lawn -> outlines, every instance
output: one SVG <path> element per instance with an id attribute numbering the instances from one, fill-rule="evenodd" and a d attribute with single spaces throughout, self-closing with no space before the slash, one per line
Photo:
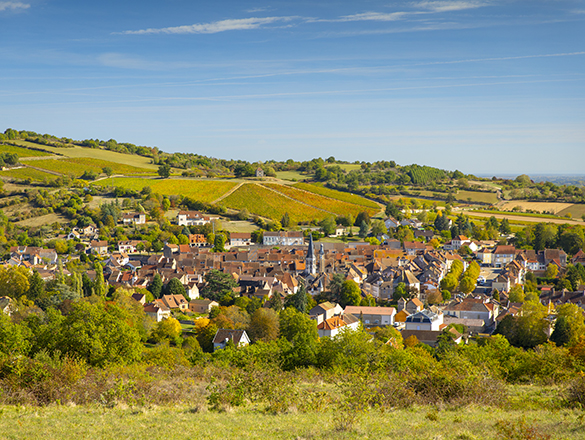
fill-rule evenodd
<path id="1" fill-rule="evenodd" d="M 350 203 L 367 207 L 379 210 L 379 206 L 374 202 L 357 195 L 352 194 L 327 188 L 320 184 L 315 184 L 297 183 L 292 186 L 300 189 Z"/>
<path id="2" fill-rule="evenodd" d="M 13 169 L 12 170 L 0 171 L 0 177 L 6 177 L 23 180 L 28 179 L 35 181 L 53 180 L 59 176 L 53 174 L 47 173 L 41 171 L 26 167 L 23 168 Z"/>
<path id="3" fill-rule="evenodd" d="M 137 191 L 141 191 L 143 187 L 150 186 L 153 192 L 165 195 L 184 195 L 206 203 L 212 202 L 226 193 L 238 183 L 231 181 L 209 180 L 183 179 L 165 179 L 125 178 L 109 178 L 96 182 L 96 184 L 107 186 L 116 186 Z"/>
<path id="4" fill-rule="evenodd" d="M 34 165 L 36 167 L 69 175 L 73 175 L 78 178 L 86 171 L 93 171 L 101 175 L 103 167 L 109 167 L 113 169 L 114 174 L 143 174 L 150 175 L 155 174 L 150 170 L 122 163 L 112 162 L 100 159 L 85 157 L 74 157 L 76 158 L 56 159 L 35 160 Z"/>
<path id="5" fill-rule="evenodd" d="M 22 141 L 12 141 L 20 145 L 29 146 L 42 149 L 54 153 L 73 158 L 85 157 L 108 161 L 156 171 L 159 167 L 156 165 L 151 163 L 151 158 L 137 155 L 125 154 L 115 152 L 107 150 L 99 149 L 77 147 L 63 148 L 48 146 Z"/>
<path id="6" fill-rule="evenodd" d="M 274 415 L 248 409 L 235 409 L 228 412 L 209 412 L 197 405 L 169 406 L 145 406 L 129 407 L 122 405 L 111 408 L 97 405 L 85 406 L 50 405 L 46 407 L 0 406 L 0 437 L 9 440 L 31 439 L 111 439 L 146 440 L 221 439 L 413 439 L 469 440 L 480 439 L 490 440 L 510 438 L 512 427 L 517 430 L 513 439 L 582 439 L 585 434 L 583 411 L 576 410 L 518 409 L 478 407 L 457 407 L 443 410 L 428 406 L 355 414 L 350 419 L 339 413 L 331 411 L 300 413 L 296 412 Z"/>
<path id="7" fill-rule="evenodd" d="M 46 152 L 35 150 L 30 149 L 12 145 L 2 144 L 0 146 L 0 153 L 16 153 L 21 158 L 32 157 L 49 156 L 50 154 Z"/>
<path id="8" fill-rule="evenodd" d="M 574 204 L 570 206 L 557 213 L 560 216 L 564 216 L 569 213 L 572 215 L 572 218 L 577 219 L 582 218 L 583 215 L 585 215 L 585 204 Z"/>
<path id="9" fill-rule="evenodd" d="M 374 215 L 379 210 L 376 210 L 334 199 L 298 189 L 292 186 L 267 183 L 263 185 L 294 199 L 338 215 L 345 215 L 350 214 L 355 218 L 361 211 L 368 211 L 370 215 Z"/>
<path id="10" fill-rule="evenodd" d="M 288 212 L 292 222 L 301 222 L 310 221 L 314 219 L 321 220 L 331 214 L 288 198 L 283 195 L 258 184 L 248 183 L 243 185 L 230 195 L 222 200 L 220 204 L 228 208 L 238 210 L 247 209 L 250 213 L 280 221 L 283 215 Z"/>
<path id="11" fill-rule="evenodd" d="M 276 173 L 277 178 L 284 180 L 297 181 L 299 181 L 307 179 L 311 177 L 311 175 L 305 174 L 303 174 L 297 171 L 281 171 Z"/>

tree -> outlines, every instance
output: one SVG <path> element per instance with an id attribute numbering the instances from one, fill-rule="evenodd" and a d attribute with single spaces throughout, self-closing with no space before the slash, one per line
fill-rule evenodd
<path id="1" fill-rule="evenodd" d="M 163 282 L 161 276 L 157 273 L 153 276 L 153 280 L 149 288 L 150 292 L 151 292 L 155 299 L 161 298 L 162 294 L 163 286 Z"/>
<path id="2" fill-rule="evenodd" d="M 571 346 L 575 346 L 581 337 L 585 336 L 585 323 L 581 308 L 575 304 L 567 303 L 557 307 L 557 319 L 555 324 L 555 328 L 551 337 L 551 341 L 555 342 L 558 346 L 562 345 Z"/>
<path id="3" fill-rule="evenodd" d="M 332 216 L 328 216 L 320 222 L 320 225 L 322 229 L 325 236 L 333 235 L 335 234 L 336 226 L 335 218 Z"/>
<path id="4" fill-rule="evenodd" d="M 332 294 L 335 301 L 339 301 L 340 296 L 343 285 L 345 278 L 343 274 L 339 274 L 337 273 L 333 275 L 328 287 Z"/>
<path id="5" fill-rule="evenodd" d="M 549 263 L 546 269 L 545 273 L 545 277 L 548 278 L 556 278 L 558 274 L 559 270 L 558 271 L 558 266 L 552 263 Z"/>
<path id="6" fill-rule="evenodd" d="M 219 233 L 215 235 L 214 240 L 214 244 L 213 251 L 216 252 L 226 252 L 225 245 L 226 240 L 226 236 L 222 233 Z"/>
<path id="7" fill-rule="evenodd" d="M 501 221 L 499 229 L 502 235 L 509 235 L 511 232 L 511 228 L 508 219 L 505 218 Z"/>
<path id="8" fill-rule="evenodd" d="M 290 296 L 287 302 L 287 306 L 291 306 L 301 313 L 307 313 L 307 294 L 305 286 L 303 282 L 301 281 L 299 286 L 297 292 Z"/>
<path id="9" fill-rule="evenodd" d="M 361 301 L 361 290 L 359 286 L 355 281 L 351 280 L 346 280 L 342 286 L 340 297 L 340 305 L 345 308 L 345 306 L 350 305 L 355 306 L 359 306 Z"/>
<path id="10" fill-rule="evenodd" d="M 443 301 L 449 301 L 451 298 L 451 292 L 448 290 L 444 290 L 441 292 L 442 294 Z"/>
<path id="11" fill-rule="evenodd" d="M 259 341 L 268 342 L 277 339 L 279 330 L 279 316 L 274 310 L 265 308 L 258 308 L 252 316 L 248 332 L 252 341 Z"/>
<path id="12" fill-rule="evenodd" d="M 103 271 L 103 269 L 100 263 L 95 263 L 94 268 L 96 273 L 94 283 L 94 293 L 99 296 L 104 297 L 106 293 L 106 289 Z"/>
<path id="13" fill-rule="evenodd" d="M 111 177 L 113 174 L 113 169 L 111 167 L 107 166 L 102 168 L 103 173 L 104 173 L 108 176 L 106 177 Z"/>
<path id="14" fill-rule="evenodd" d="M 364 211 L 361 211 L 356 217 L 356 219 L 354 225 L 362 227 L 361 226 L 362 222 L 365 222 L 368 226 L 370 223 L 370 217 L 368 212 Z"/>
<path id="15" fill-rule="evenodd" d="M 472 292 L 474 290 L 475 286 L 475 282 L 471 277 L 465 276 L 461 279 L 461 280 L 459 284 L 459 290 L 463 293 L 467 294 Z"/>
<path id="16" fill-rule="evenodd" d="M 0 296 L 7 296 L 13 299 L 19 299 L 28 293 L 30 287 L 29 280 L 29 272 L 27 268 L 23 266 L 0 266 Z"/>
<path id="17" fill-rule="evenodd" d="M 449 229 L 449 220 L 446 215 L 442 214 L 444 213 L 439 212 L 436 217 L 434 223 L 434 227 L 439 231 L 445 231 Z"/>
<path id="18" fill-rule="evenodd" d="M 283 361 L 283 369 L 287 370 L 312 365 L 316 362 L 316 355 L 318 351 L 318 340 L 317 323 L 307 315 L 300 312 L 292 307 L 288 307 L 280 313 L 279 324 L 280 334 L 288 343 L 283 349 L 282 355 Z"/>
<path id="19" fill-rule="evenodd" d="M 43 297 L 45 293 L 45 283 L 40 275 L 35 269 L 29 280 L 29 288 L 27 296 L 28 300 L 34 301 L 38 299 Z"/>
<path id="20" fill-rule="evenodd" d="M 107 305 L 103 301 L 92 304 L 86 301 L 79 301 L 74 303 L 71 311 L 63 321 L 58 338 L 59 342 L 57 347 L 61 352 L 81 359 L 91 366 L 103 367 L 109 364 L 127 364 L 135 361 L 140 358 L 143 348 L 138 330 L 130 325 L 128 313 L 116 305 Z"/>
<path id="21" fill-rule="evenodd" d="M 287 211 L 285 213 L 282 217 L 280 222 L 283 228 L 286 228 L 290 226 L 290 217 Z"/>
<path id="22" fill-rule="evenodd" d="M 181 295 L 188 299 L 186 295 L 186 291 L 183 285 L 179 279 L 177 278 L 171 278 L 167 283 L 164 288 L 164 293 L 167 295 Z"/>
<path id="23" fill-rule="evenodd" d="M 371 231 L 374 236 L 377 236 L 383 234 L 387 234 L 388 231 L 386 227 L 384 222 L 381 220 L 376 220 L 372 223 L 372 227 Z"/>
<path id="24" fill-rule="evenodd" d="M 205 278 L 206 284 L 201 291 L 201 295 L 205 298 L 217 301 L 221 301 L 225 295 L 232 295 L 233 289 L 239 285 L 230 274 L 222 272 L 216 269 L 213 269 L 205 274 Z"/>
<path id="25" fill-rule="evenodd" d="M 182 328 L 180 322 L 176 319 L 172 317 L 169 317 L 158 322 L 152 330 L 150 337 L 154 342 L 159 343 L 165 340 L 169 340 L 173 342 L 177 345 L 182 342 Z"/>
<path id="26" fill-rule="evenodd" d="M 369 230 L 368 224 L 364 221 L 362 221 L 360 225 L 359 234 L 359 235 L 361 238 L 365 238 L 368 234 Z"/>
<path id="27" fill-rule="evenodd" d="M 170 177 L 171 170 L 171 166 L 168 164 L 163 164 L 161 165 L 160 165 L 157 172 L 162 178 L 166 178 Z"/>
<path id="28" fill-rule="evenodd" d="M 407 291 L 406 286 L 404 282 L 400 282 L 396 287 L 394 290 L 393 295 L 393 299 L 396 301 L 402 298 L 405 298 L 409 296 L 408 292 Z"/>
<path id="29" fill-rule="evenodd" d="M 509 293 L 509 298 L 510 302 L 521 303 L 525 301 L 525 294 L 523 289 L 521 285 L 517 284 L 513 287 L 512 287 Z"/>

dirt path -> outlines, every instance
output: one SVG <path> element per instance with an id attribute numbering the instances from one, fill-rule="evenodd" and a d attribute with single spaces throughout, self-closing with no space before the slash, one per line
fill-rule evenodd
<path id="1" fill-rule="evenodd" d="M 500 220 L 506 218 L 511 221 L 529 222 L 538 223 L 545 223 L 564 224 L 577 225 L 584 226 L 585 224 L 583 221 L 579 221 L 567 219 L 563 219 L 543 218 L 524 216 L 520 216 L 512 214 L 502 214 L 482 213 L 471 211 L 464 210 L 462 212 L 471 216 L 484 217 L 488 218 L 492 216 Z"/>
<path id="2" fill-rule="evenodd" d="M 218 198 L 211 202 L 211 204 L 216 204 L 220 201 L 224 199 L 232 194 L 244 184 L 246 182 L 241 182 L 239 183 L 227 192 Z"/>

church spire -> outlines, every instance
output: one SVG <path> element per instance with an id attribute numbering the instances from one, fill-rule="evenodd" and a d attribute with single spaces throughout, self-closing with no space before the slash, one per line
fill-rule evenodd
<path id="1" fill-rule="evenodd" d="M 309 245 L 307 250 L 306 261 L 306 273 L 315 275 L 317 272 L 315 253 L 313 239 L 312 232 L 309 232 Z"/>

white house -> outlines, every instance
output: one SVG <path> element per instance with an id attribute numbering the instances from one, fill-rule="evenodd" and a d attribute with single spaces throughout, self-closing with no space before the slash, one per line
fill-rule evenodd
<path id="1" fill-rule="evenodd" d="M 177 216 L 178 225 L 182 226 L 203 225 L 209 223 L 213 220 L 220 218 L 217 217 L 204 216 L 201 212 L 197 211 L 180 211 Z"/>
<path id="2" fill-rule="evenodd" d="M 344 314 L 348 314 L 348 313 L 360 318 L 366 327 L 383 326 L 394 325 L 394 317 L 396 314 L 396 309 L 392 307 L 373 307 L 351 306 L 347 306 L 344 310 Z"/>
<path id="3" fill-rule="evenodd" d="M 443 322 L 443 313 L 439 314 L 435 313 L 428 309 L 424 309 L 407 317 L 405 324 L 405 330 L 430 331 L 439 331 Z"/>
<path id="4" fill-rule="evenodd" d="M 131 213 L 127 214 L 124 214 L 122 220 L 124 225 L 130 225 L 134 224 L 138 225 L 147 223 L 146 222 L 146 214 L 142 213 Z"/>
<path id="5" fill-rule="evenodd" d="M 224 349 L 229 342 L 232 341 L 235 347 L 240 347 L 248 345 L 251 342 L 245 330 L 240 329 L 236 330 L 228 329 L 219 329 L 216 334 L 213 340 L 214 351 L 220 349 Z"/>
<path id="6" fill-rule="evenodd" d="M 304 237 L 302 232 L 298 231 L 284 231 L 274 232 L 266 231 L 263 235 L 263 245 L 275 246 L 296 245 L 304 245 Z"/>

